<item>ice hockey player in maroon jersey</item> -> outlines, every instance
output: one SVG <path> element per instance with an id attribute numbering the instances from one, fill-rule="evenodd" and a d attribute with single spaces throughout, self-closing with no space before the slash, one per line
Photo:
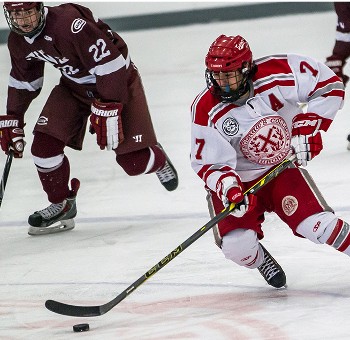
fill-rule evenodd
<path id="1" fill-rule="evenodd" d="M 227 259 L 247 268 L 257 268 L 268 283 L 277 288 L 285 286 L 287 278 L 280 265 L 260 243 L 264 236 L 262 228 L 266 212 L 274 212 L 298 236 L 306 238 L 317 244 L 327 244 L 350 256 L 350 235 L 349 224 L 334 215 L 333 211 L 327 204 L 305 167 L 323 149 L 321 132 L 327 131 L 337 112 L 343 106 L 344 86 L 340 79 L 323 63 L 302 55 L 292 54 L 271 55 L 254 60 L 248 42 L 242 37 L 220 35 L 211 45 L 205 59 L 207 87 L 197 95 L 192 105 L 191 148 L 191 163 L 194 170 L 205 183 L 209 208 L 212 215 L 220 213 L 229 203 L 245 202 L 214 228 L 215 240 Z M 287 169 L 260 189 L 255 196 L 243 193 L 276 165 L 294 152 L 297 158 L 294 166 Z M 306 104 L 307 108 L 304 112 L 300 103 Z"/>
<path id="2" fill-rule="evenodd" d="M 344 69 L 347 60 L 350 56 L 350 2 L 335 2 L 334 5 L 335 11 L 337 15 L 337 24 L 335 36 L 335 43 L 333 49 L 332 55 L 326 58 L 326 65 L 334 71 L 342 80 L 345 86 L 346 86 L 349 80 L 349 76 L 344 73 Z M 347 138 L 348 142 L 347 150 L 350 150 L 350 133 Z"/>
<path id="3" fill-rule="evenodd" d="M 121 37 L 102 21 L 94 16 L 88 8 L 74 4 L 64 4 L 47 8 L 42 2 L 5 2 L 3 7 L 6 19 L 11 31 L 8 38 L 8 47 L 11 59 L 11 68 L 9 80 L 7 103 L 7 115 L 0 116 L 1 147 L 7 154 L 11 149 L 17 159 L 22 157 L 25 144 L 24 138 L 25 114 L 30 104 L 40 93 L 44 79 L 44 64 L 49 63 L 61 72 L 59 84 L 54 87 L 39 115 L 34 131 L 34 136 L 31 151 L 43 189 L 46 193 L 50 204 L 47 208 L 37 211 L 29 216 L 29 234 L 36 235 L 73 229 L 76 212 L 76 196 L 80 183 L 78 179 L 73 178 L 69 189 L 70 163 L 64 151 L 66 146 L 81 151 L 86 129 L 89 120 L 89 131 L 94 134 L 100 149 L 112 150 L 117 162 L 129 176 L 156 173 L 162 185 L 169 191 L 175 190 L 178 184 L 177 172 L 161 146 L 158 142 L 154 131 L 140 76 L 130 57 L 127 45 Z"/>

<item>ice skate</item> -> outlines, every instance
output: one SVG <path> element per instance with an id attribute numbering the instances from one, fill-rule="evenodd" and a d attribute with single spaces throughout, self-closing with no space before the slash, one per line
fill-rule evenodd
<path id="1" fill-rule="evenodd" d="M 172 191 L 176 189 L 178 185 L 178 177 L 177 172 L 175 168 L 170 160 L 164 151 L 160 144 L 158 144 L 158 147 L 162 150 L 166 157 L 166 162 L 164 166 L 156 172 L 156 174 L 158 178 L 161 183 L 168 191 Z"/>
<path id="2" fill-rule="evenodd" d="M 347 146 L 347 150 L 350 150 L 350 133 L 347 137 L 348 145 Z"/>
<path id="3" fill-rule="evenodd" d="M 53 203 L 46 208 L 36 212 L 29 216 L 28 221 L 30 225 L 28 232 L 29 235 L 42 235 L 54 233 L 71 230 L 75 227 L 74 217 L 75 217 L 77 213 L 76 202 L 76 197 L 80 184 L 79 180 L 74 178 L 71 182 L 72 189 L 71 192 L 71 196 L 65 199 L 63 202 L 55 204 Z"/>
<path id="4" fill-rule="evenodd" d="M 276 288 L 279 288 L 286 287 L 286 277 L 284 272 L 280 265 L 277 262 L 271 255 L 264 247 L 262 244 L 260 244 L 264 252 L 264 260 L 263 262 L 258 268 L 259 271 L 268 284 Z"/>

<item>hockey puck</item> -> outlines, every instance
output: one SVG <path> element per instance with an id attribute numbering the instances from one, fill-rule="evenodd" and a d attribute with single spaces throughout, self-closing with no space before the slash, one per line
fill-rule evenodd
<path id="1" fill-rule="evenodd" d="M 82 332 L 89 331 L 89 324 L 85 323 L 81 324 L 77 324 L 73 326 L 74 333 L 75 332 Z"/>

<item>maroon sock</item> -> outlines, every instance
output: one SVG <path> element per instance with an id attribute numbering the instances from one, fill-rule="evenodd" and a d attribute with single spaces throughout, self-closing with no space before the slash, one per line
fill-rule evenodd
<path id="1" fill-rule="evenodd" d="M 69 185 L 68 187 L 70 172 L 70 167 L 68 159 L 65 155 L 63 161 L 59 167 L 54 169 L 54 170 L 37 167 L 38 173 L 42 184 L 43 190 L 47 193 L 48 199 L 51 203 L 60 203 L 70 195 Z"/>
<path id="2" fill-rule="evenodd" d="M 154 151 L 154 163 L 151 168 L 147 173 L 148 174 L 156 171 L 164 166 L 166 159 L 164 152 L 157 146 L 151 146 L 153 147 L 143 149 L 129 153 L 115 156 L 118 163 L 124 170 L 129 176 L 134 176 L 139 175 L 144 173 L 147 167 L 150 160 L 151 153 L 150 148 Z"/>
<path id="3" fill-rule="evenodd" d="M 147 174 L 152 173 L 160 169 L 164 166 L 166 161 L 166 157 L 163 151 L 156 145 L 151 147 L 150 147 L 154 153 L 155 158 L 153 167 L 147 172 Z"/>

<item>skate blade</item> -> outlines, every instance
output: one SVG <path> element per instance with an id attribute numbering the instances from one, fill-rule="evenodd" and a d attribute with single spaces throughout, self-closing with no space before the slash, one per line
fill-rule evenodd
<path id="1" fill-rule="evenodd" d="M 36 227 L 30 226 L 28 232 L 29 235 L 34 236 L 41 235 L 45 235 L 62 232 L 70 230 L 74 228 L 75 227 L 75 223 L 73 219 L 67 219 L 69 220 L 64 220 L 57 222 L 58 224 L 45 227 Z"/>

